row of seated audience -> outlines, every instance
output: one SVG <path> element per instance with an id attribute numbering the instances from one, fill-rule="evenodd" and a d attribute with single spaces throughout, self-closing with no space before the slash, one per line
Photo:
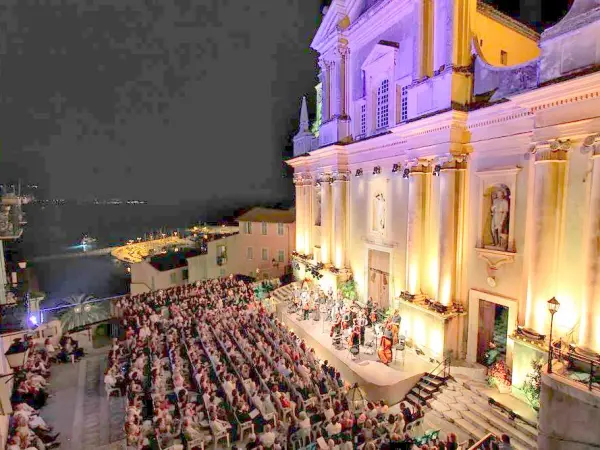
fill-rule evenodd
<path id="1" fill-rule="evenodd" d="M 14 380 L 15 386 L 11 399 L 13 411 L 9 424 L 9 437 L 7 441 L 7 450 L 44 450 L 56 448 L 60 445 L 57 439 L 59 434 L 52 434 L 52 429 L 40 415 L 40 409 L 44 407 L 49 396 L 47 389 L 52 360 L 45 348 L 38 349 L 34 346 L 32 338 L 28 337 L 24 343 L 17 342 L 12 345 L 24 345 L 23 349 L 29 348 L 29 356 L 21 372 L 16 375 Z"/>
<path id="2" fill-rule="evenodd" d="M 407 405 L 401 404 L 401 414 L 391 414 L 385 402 L 356 404 L 348 401 L 348 387 L 334 367 L 318 360 L 313 349 L 265 310 L 261 302 L 255 298 L 251 283 L 235 277 L 227 277 L 161 291 L 121 298 L 117 305 L 125 332 L 124 338 L 113 343 L 105 379 L 106 389 L 119 391 L 127 397 L 125 432 L 129 449 L 170 448 L 198 448 L 209 443 L 220 442 L 261 449 L 301 448 L 309 445 L 338 450 L 388 448 L 414 448 L 415 441 L 406 433 L 408 425 L 423 416 L 420 409 L 413 410 Z M 450 434 L 443 448 L 457 450 L 456 436 Z M 436 448 L 441 448 L 434 437 Z"/>

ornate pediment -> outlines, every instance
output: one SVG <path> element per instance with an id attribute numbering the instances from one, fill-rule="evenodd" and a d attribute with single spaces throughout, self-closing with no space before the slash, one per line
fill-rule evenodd
<path id="1" fill-rule="evenodd" d="M 324 8 L 323 12 L 324 14 L 323 20 L 311 44 L 311 48 L 322 54 L 331 36 L 331 35 L 336 33 L 341 29 L 345 29 L 349 24 L 349 20 L 346 7 L 346 0 L 333 0 L 330 6 Z"/>
<path id="2" fill-rule="evenodd" d="M 381 64 L 386 65 L 393 65 L 399 47 L 398 43 L 386 41 L 381 41 L 375 45 L 361 66 L 362 70 L 366 70 L 370 67 Z"/>

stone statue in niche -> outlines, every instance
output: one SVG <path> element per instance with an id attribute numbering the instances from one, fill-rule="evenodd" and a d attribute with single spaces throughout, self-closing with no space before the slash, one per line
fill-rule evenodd
<path id="1" fill-rule="evenodd" d="M 495 185 L 490 188 L 488 192 L 489 198 L 489 221 L 486 227 L 487 231 L 484 235 L 484 241 L 485 247 L 498 250 L 507 251 L 509 244 L 508 240 L 509 236 L 510 202 L 510 191 L 506 185 Z"/>
<path id="2" fill-rule="evenodd" d="M 374 205 L 373 210 L 374 214 L 373 221 L 373 231 L 382 233 L 385 231 L 386 221 L 386 210 L 385 199 L 382 193 L 378 193 L 374 199 Z"/>
<path id="3" fill-rule="evenodd" d="M 317 226 L 321 226 L 321 191 L 320 186 L 316 186 L 315 193 L 315 221 L 314 225 Z"/>

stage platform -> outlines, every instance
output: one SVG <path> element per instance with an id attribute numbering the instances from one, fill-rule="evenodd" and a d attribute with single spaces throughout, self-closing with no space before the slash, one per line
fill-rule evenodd
<path id="1" fill-rule="evenodd" d="M 401 401 L 424 374 L 435 368 L 434 364 L 415 354 L 413 350 L 408 348 L 394 356 L 394 361 L 387 366 L 380 362 L 375 351 L 373 354 L 366 354 L 365 348 L 361 346 L 361 351 L 358 359 L 353 360 L 347 349 L 339 350 L 333 347 L 330 335 L 331 323 L 322 321 L 316 322 L 311 319 L 307 320 L 298 320 L 295 314 L 287 314 L 288 304 L 282 303 L 277 306 L 277 317 L 291 329 L 297 335 L 306 341 L 307 345 L 313 347 L 317 356 L 323 360 L 328 360 L 341 374 L 344 380 L 351 384 L 357 383 L 365 392 L 369 400 L 377 401 L 383 399 L 393 405 Z M 365 337 L 365 343 L 370 342 L 374 337 L 372 329 L 368 328 Z"/>

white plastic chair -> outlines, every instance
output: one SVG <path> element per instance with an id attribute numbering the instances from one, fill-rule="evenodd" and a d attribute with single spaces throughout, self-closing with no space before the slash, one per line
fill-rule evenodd
<path id="1" fill-rule="evenodd" d="M 119 397 L 121 396 L 121 391 L 119 388 L 115 387 L 111 387 L 107 385 L 105 385 L 105 391 L 108 399 L 110 398 L 112 393 L 116 392 Z"/>

